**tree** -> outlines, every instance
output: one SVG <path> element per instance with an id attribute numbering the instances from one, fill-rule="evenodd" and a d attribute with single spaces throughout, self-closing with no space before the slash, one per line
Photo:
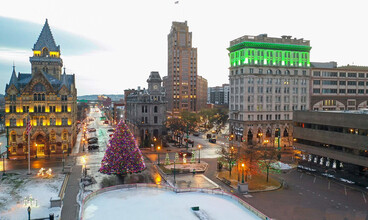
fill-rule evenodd
<path id="1" fill-rule="evenodd" d="M 237 161 L 238 159 L 238 155 L 233 146 L 231 147 L 224 147 L 224 146 L 220 149 L 218 153 L 219 153 L 221 157 L 220 156 L 220 161 L 224 163 L 227 163 L 229 168 L 229 176 L 231 177 L 232 168 Z"/>
<path id="2" fill-rule="evenodd" d="M 263 172 L 266 172 L 266 179 L 268 183 L 269 177 L 270 170 L 272 172 L 276 171 L 277 170 L 271 169 L 269 169 L 273 167 L 271 166 L 275 159 L 276 159 L 278 152 L 275 148 L 271 147 L 273 148 L 264 148 L 264 150 L 262 153 L 262 160 L 259 161 L 259 166 Z"/>
<path id="3" fill-rule="evenodd" d="M 110 174 L 114 174 L 124 176 L 130 173 L 137 173 L 143 171 L 146 167 L 143 157 L 142 153 L 137 145 L 133 135 L 127 127 L 123 121 L 120 121 L 116 128 L 113 136 L 108 145 L 104 156 L 102 160 L 101 165 L 99 172 L 110 175 Z"/>
<path id="4" fill-rule="evenodd" d="M 168 152 L 167 154 L 166 152 L 165 165 L 169 165 L 170 164 L 170 160 Z"/>

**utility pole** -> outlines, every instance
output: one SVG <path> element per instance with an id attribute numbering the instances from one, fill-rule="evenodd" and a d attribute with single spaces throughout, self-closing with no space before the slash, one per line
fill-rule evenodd
<path id="1" fill-rule="evenodd" d="M 186 148 L 187 152 L 188 151 L 188 147 L 189 135 L 189 124 L 187 121 L 187 135 Z"/>

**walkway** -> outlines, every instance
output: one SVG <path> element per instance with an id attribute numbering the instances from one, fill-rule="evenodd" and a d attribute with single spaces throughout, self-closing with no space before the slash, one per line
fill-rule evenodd
<path id="1" fill-rule="evenodd" d="M 70 175 L 67 185 L 65 195 L 63 201 L 63 205 L 61 215 L 61 219 L 64 220 L 74 220 L 78 219 L 79 210 L 79 206 L 76 200 L 80 188 L 79 186 L 82 169 L 82 166 L 75 165 L 77 166 L 74 166 L 71 174 Z"/>

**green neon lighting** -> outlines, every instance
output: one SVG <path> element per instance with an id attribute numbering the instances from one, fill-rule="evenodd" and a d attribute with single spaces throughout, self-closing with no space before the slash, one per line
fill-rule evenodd
<path id="1" fill-rule="evenodd" d="M 268 49 L 283 50 L 296 51 L 300 51 L 309 52 L 311 49 L 311 47 L 306 45 L 301 45 L 281 44 L 272 43 L 258 42 L 251 42 L 245 41 L 235 45 L 228 48 L 229 52 L 233 52 L 244 48 L 255 48 Z"/>

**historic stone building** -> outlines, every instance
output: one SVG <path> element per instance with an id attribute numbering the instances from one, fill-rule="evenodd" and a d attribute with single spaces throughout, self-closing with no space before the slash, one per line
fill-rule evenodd
<path id="1" fill-rule="evenodd" d="M 124 94 L 128 94 L 126 98 L 126 105 L 125 109 L 126 117 L 126 122 L 128 126 L 136 138 L 140 146 L 148 147 L 148 143 L 149 143 L 153 140 L 158 140 L 165 132 L 165 128 L 164 123 L 166 120 L 166 107 L 167 103 L 165 99 L 165 93 L 161 85 L 162 81 L 160 76 L 158 72 L 151 72 L 151 73 L 147 81 L 148 85 L 148 89 L 143 89 L 143 90 L 138 87 L 138 90 L 126 90 Z"/>
<path id="2" fill-rule="evenodd" d="M 309 40 L 292 38 L 291 36 L 282 36 L 281 38 L 269 37 L 265 34 L 256 36 L 249 36 L 245 35 L 230 42 L 229 52 L 230 64 L 229 70 L 230 90 L 229 117 L 230 130 L 235 136 L 238 141 L 246 141 L 248 145 L 262 144 L 283 146 L 292 144 L 292 115 L 294 110 L 309 110 L 309 90 L 310 68 L 309 53 L 311 49 Z"/>
<path id="3" fill-rule="evenodd" d="M 33 45 L 33 55 L 30 59 L 31 65 L 31 73 L 16 73 L 14 65 L 10 81 L 6 86 L 5 94 L 5 100 L 6 118 L 5 123 L 9 130 L 9 156 L 25 156 L 28 152 L 28 139 L 26 132 L 27 118 L 30 117 L 32 126 L 30 138 L 30 153 L 32 157 L 43 157 L 70 151 L 76 140 L 77 92 L 75 84 L 75 74 L 65 74 L 65 68 L 62 74 L 63 61 L 60 57 L 60 46 L 56 45 L 47 20 L 47 18 L 37 42 Z"/>

